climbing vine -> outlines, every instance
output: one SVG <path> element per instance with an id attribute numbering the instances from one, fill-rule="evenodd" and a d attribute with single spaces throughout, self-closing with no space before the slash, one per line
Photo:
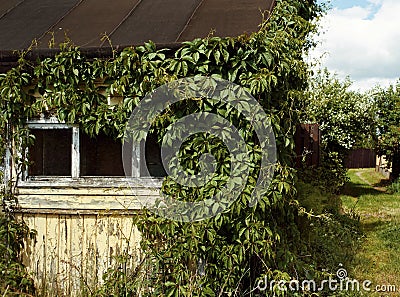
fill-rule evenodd
<path id="1" fill-rule="evenodd" d="M 179 78 L 198 75 L 219 77 L 240 85 L 256 98 L 270 117 L 278 148 L 278 160 L 277 169 L 267 195 L 254 207 L 248 207 L 251 192 L 259 172 L 260 149 L 248 122 L 224 104 L 212 104 L 208 100 L 181 102 L 165 112 L 153 123 L 152 130 L 161 137 L 169 125 L 184 115 L 201 110 L 211 111 L 234 122 L 236 128 L 246 136 L 253 165 L 245 190 L 228 211 L 208 220 L 195 223 L 181 223 L 167 220 L 145 212 L 135 218 L 142 235 L 142 246 L 145 258 L 130 279 L 119 282 L 113 273 L 98 294 L 134 295 L 141 291 L 142 296 L 237 296 L 262 294 L 253 289 L 259 279 L 289 279 L 291 274 L 303 272 L 295 260 L 298 250 L 303 248 L 296 222 L 298 214 L 295 183 L 296 174 L 292 166 L 295 127 L 298 122 L 297 105 L 307 85 L 308 69 L 302 55 L 313 44 L 307 37 L 315 28 L 313 21 L 320 14 L 320 8 L 314 1 L 296 0 L 279 0 L 269 20 L 262 23 L 258 32 L 233 38 L 210 37 L 183 43 L 179 50 L 159 49 L 152 41 L 140 46 L 127 48 L 107 59 L 89 59 L 70 43 L 64 43 L 55 56 L 32 62 L 22 54 L 18 65 L 0 77 L 1 114 L 0 123 L 3 143 L 12 140 L 21 152 L 34 142 L 34 137 L 28 134 L 25 125 L 28 118 L 55 116 L 66 123 L 79 125 L 83 132 L 93 136 L 103 133 L 122 140 L 127 120 L 134 109 L 144 96 L 159 86 Z M 219 160 L 229 159 L 222 142 L 211 140 L 209 135 L 199 135 L 191 140 L 209 144 L 192 146 L 189 142 L 180 153 L 186 168 L 195 170 L 195 165 L 189 156 L 220 152 Z M 168 194 L 186 199 L 201 200 L 210 196 L 224 183 L 224 178 L 202 189 L 185 188 L 166 177 L 162 190 Z M 23 163 L 26 158 L 20 154 L 15 154 L 16 163 Z M 109 98 L 119 98 L 120 104 L 110 105 Z"/>

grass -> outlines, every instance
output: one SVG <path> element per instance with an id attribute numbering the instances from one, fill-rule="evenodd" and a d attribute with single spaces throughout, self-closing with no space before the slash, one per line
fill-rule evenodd
<path id="1" fill-rule="evenodd" d="M 299 195 L 298 199 L 302 207 L 304 207 L 308 211 L 318 215 L 327 212 L 335 213 L 339 209 L 341 204 L 340 199 L 337 195 L 326 193 L 322 188 L 302 182 L 298 182 L 297 187 Z"/>
<path id="2" fill-rule="evenodd" d="M 332 193 L 327 193 L 324 188 L 316 185 L 312 185 L 308 183 L 298 182 L 297 186 L 298 192 L 298 200 L 301 206 L 305 208 L 307 212 L 312 214 L 307 218 L 299 221 L 300 230 L 302 237 L 306 242 L 309 256 L 311 257 L 305 261 L 317 270 L 325 272 L 314 277 L 320 281 L 328 279 L 328 274 L 335 275 L 341 264 L 345 267 L 350 267 L 353 261 L 355 252 L 357 251 L 362 235 L 360 231 L 358 216 L 352 212 L 344 213 L 342 210 L 340 197 Z M 320 296 L 334 296 L 325 294 Z M 323 293 L 334 293 L 331 291 Z M 344 295 L 334 295 L 338 297 Z"/>
<path id="3" fill-rule="evenodd" d="M 370 280 L 374 284 L 370 287 L 374 289 L 376 285 L 395 285 L 398 293 L 380 292 L 371 293 L 367 296 L 399 296 L 400 290 L 400 194 L 388 194 L 384 187 L 387 183 L 381 175 L 377 173 L 372 169 L 362 169 L 360 170 L 349 170 L 350 181 L 346 186 L 341 198 L 342 204 L 345 211 L 354 211 L 360 214 L 360 218 L 361 228 L 365 235 L 360 247 L 355 256 L 351 268 L 349 267 L 350 277 L 359 280 Z"/>

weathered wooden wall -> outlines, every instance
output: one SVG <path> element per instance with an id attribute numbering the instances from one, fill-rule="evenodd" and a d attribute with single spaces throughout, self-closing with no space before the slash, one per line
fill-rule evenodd
<path id="1" fill-rule="evenodd" d="M 140 256 L 140 235 L 133 221 L 133 215 L 109 214 L 57 214 L 23 213 L 19 215 L 29 226 L 37 231 L 36 241 L 28 242 L 24 260 L 27 267 L 34 277 L 38 291 L 45 296 L 78 296 L 83 292 L 93 293 L 102 282 L 103 276 L 107 269 L 115 264 L 117 255 L 130 255 L 130 262 L 126 266 L 134 267 Z"/>
<path id="2" fill-rule="evenodd" d="M 38 290 L 43 296 L 80 296 L 82 292 L 93 292 L 102 282 L 105 271 L 116 263 L 116 256 L 123 255 L 130 256 L 125 268 L 129 269 L 134 268 L 140 259 L 140 235 L 135 225 L 135 219 L 143 201 L 151 201 L 159 197 L 159 189 L 151 183 L 152 187 L 143 185 L 148 184 L 152 179 L 137 179 L 142 185 L 133 188 L 127 187 L 127 179 L 109 179 L 105 178 L 91 179 L 83 179 L 72 181 L 58 181 L 51 179 L 45 180 L 20 182 L 17 188 L 17 196 L 20 208 L 18 216 L 26 222 L 30 228 L 37 231 L 36 241 L 31 240 L 26 246 L 26 251 L 24 255 L 24 262 L 34 279 Z"/>

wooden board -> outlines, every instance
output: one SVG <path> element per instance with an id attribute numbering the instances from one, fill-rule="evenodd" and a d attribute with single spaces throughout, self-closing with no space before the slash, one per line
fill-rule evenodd
<path id="1" fill-rule="evenodd" d="M 130 271 L 137 264 L 140 253 L 140 235 L 134 223 L 134 215 L 94 215 L 90 214 L 84 215 L 45 214 L 30 214 L 24 213 L 17 216 L 26 222 L 30 228 L 37 231 L 36 241 L 30 240 L 25 243 L 27 247 L 23 256 L 23 260 L 29 272 L 33 275 L 38 292 L 46 296 L 79 296 L 83 293 L 89 294 L 94 292 L 102 284 L 103 278 L 108 269 L 117 263 L 116 256 L 125 255 L 131 260 L 124 263 L 123 269 Z"/>

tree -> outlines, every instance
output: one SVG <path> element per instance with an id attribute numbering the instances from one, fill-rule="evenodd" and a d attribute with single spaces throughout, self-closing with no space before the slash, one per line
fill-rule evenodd
<path id="1" fill-rule="evenodd" d="M 378 114 L 378 141 L 377 150 L 378 154 L 386 158 L 392 170 L 392 178 L 395 179 L 399 178 L 400 174 L 400 80 L 396 86 L 391 86 L 386 89 L 378 89 L 375 93 L 374 98 L 378 108 L 377 116 Z"/>
<path id="2" fill-rule="evenodd" d="M 352 83 L 348 77 L 343 81 L 339 80 L 336 75 L 331 74 L 326 68 L 317 72 L 315 76 L 311 78 L 309 90 L 301 107 L 301 120 L 304 122 L 317 123 L 320 125 L 321 137 L 321 169 L 329 187 L 332 186 L 334 191 L 343 186 L 346 180 L 347 170 L 345 166 L 345 160 L 350 150 L 357 147 L 374 147 L 376 136 L 376 118 L 375 105 L 372 99 L 368 96 L 350 89 Z"/>
<path id="3" fill-rule="evenodd" d="M 328 151 L 335 151 L 343 153 L 355 147 L 363 147 L 367 146 L 372 147 L 375 139 L 375 108 L 373 100 L 365 94 L 350 90 L 352 83 L 347 77 L 343 82 L 339 80 L 336 75 L 332 75 L 327 69 L 318 72 L 316 76 L 312 79 L 309 95 L 304 108 L 303 120 L 319 123 L 322 134 L 322 146 Z"/>

